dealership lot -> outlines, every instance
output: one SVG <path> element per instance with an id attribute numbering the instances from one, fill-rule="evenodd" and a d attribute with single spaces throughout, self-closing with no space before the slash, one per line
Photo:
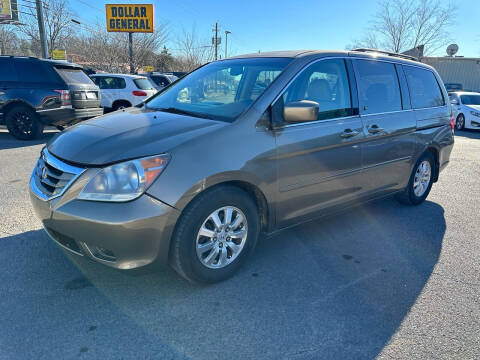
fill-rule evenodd
<path id="1" fill-rule="evenodd" d="M 319 220 L 261 239 L 256 252 L 238 275 L 223 283 L 208 286 L 190 285 L 171 270 L 122 272 L 64 254 L 45 234 L 31 207 L 28 197 L 28 180 L 41 147 L 55 132 L 47 131 L 41 141 L 24 142 L 13 139 L 5 130 L 0 130 L 0 257 L 1 315 L 0 359 L 34 358 L 135 359 L 151 358 L 166 359 L 188 358 L 201 359 L 306 359 L 331 358 L 452 358 L 471 359 L 480 358 L 480 221 L 480 132 L 458 132 L 450 164 L 434 186 L 427 202 L 417 207 L 407 207 L 389 199 L 354 208 L 335 216 Z"/>

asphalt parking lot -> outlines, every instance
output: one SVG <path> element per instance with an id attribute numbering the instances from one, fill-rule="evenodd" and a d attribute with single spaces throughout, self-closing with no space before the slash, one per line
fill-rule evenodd
<path id="1" fill-rule="evenodd" d="M 450 164 L 434 186 L 427 202 L 417 207 L 406 207 L 390 198 L 355 208 L 338 215 L 309 223 L 261 240 L 253 257 L 235 277 L 223 283 L 207 286 L 191 285 L 170 270 L 122 272 L 67 255 L 45 235 L 30 205 L 27 188 L 30 174 L 42 146 L 54 133 L 49 131 L 40 142 L 23 142 L 12 139 L 5 130 L 0 130 L 0 324 L 0 359 L 368 359 L 373 358 L 434 359 L 479 359 L 480 352 L 480 132 L 458 132 Z"/>

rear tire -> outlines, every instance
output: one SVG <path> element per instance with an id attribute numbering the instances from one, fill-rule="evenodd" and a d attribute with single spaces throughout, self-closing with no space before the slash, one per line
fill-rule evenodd
<path id="1" fill-rule="evenodd" d="M 403 204 L 412 205 L 419 205 L 426 199 L 431 189 L 433 182 L 433 172 L 435 168 L 435 161 L 432 152 L 426 151 L 419 159 L 413 168 L 407 188 L 401 193 L 396 195 L 396 199 Z M 426 180 L 428 176 L 428 181 Z"/>
<path id="2" fill-rule="evenodd" d="M 34 110 L 24 105 L 16 105 L 7 112 L 5 116 L 5 122 L 10 134 L 16 138 L 20 140 L 33 140 L 38 138 L 42 135 L 44 126 L 39 120 L 37 115 Z"/>
<path id="3" fill-rule="evenodd" d="M 464 130 L 465 126 L 465 118 L 463 114 L 459 114 L 457 117 L 456 122 L 456 129 L 459 130 Z"/>
<path id="4" fill-rule="evenodd" d="M 215 283 L 231 277 L 242 265 L 246 259 L 256 246 L 260 228 L 259 214 L 256 204 L 246 192 L 234 186 L 218 186 L 199 195 L 184 211 L 178 221 L 172 240 L 170 258 L 170 264 L 181 276 L 192 282 Z M 218 228 L 223 228 L 222 232 L 218 232 L 211 216 L 214 212 L 218 214 L 221 224 Z M 234 221 L 239 215 L 245 219 L 238 227 L 234 228 Z M 246 234 L 244 239 L 238 236 L 227 237 L 229 228 L 231 230 L 230 234 Z M 213 235 L 202 236 L 201 228 Z M 208 250 L 200 249 L 203 245 L 208 245 Z M 226 215 L 228 209 L 233 209 L 233 213 Z M 225 258 L 220 258 L 225 250 Z"/>
<path id="5" fill-rule="evenodd" d="M 116 101 L 112 106 L 113 111 L 114 111 L 127 108 L 132 106 L 129 102 L 125 101 Z"/>

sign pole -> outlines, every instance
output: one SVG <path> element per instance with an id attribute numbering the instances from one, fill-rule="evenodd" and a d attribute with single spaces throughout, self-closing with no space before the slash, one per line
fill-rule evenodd
<path id="1" fill-rule="evenodd" d="M 133 33 L 131 32 L 128 33 L 129 52 L 130 71 L 131 74 L 134 74 L 134 70 L 133 53 Z"/>
<path id="2" fill-rule="evenodd" d="M 42 54 L 43 58 L 47 59 L 48 57 L 48 49 L 46 36 L 45 31 L 44 22 L 43 9 L 41 0 L 36 0 L 36 5 L 38 24 L 39 29 L 41 46 Z"/>

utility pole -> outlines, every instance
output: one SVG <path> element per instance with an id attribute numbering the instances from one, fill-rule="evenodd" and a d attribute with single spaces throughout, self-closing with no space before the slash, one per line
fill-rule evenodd
<path id="1" fill-rule="evenodd" d="M 36 0 L 36 4 L 37 16 L 39 30 L 41 46 L 42 54 L 43 58 L 48 58 L 48 49 L 44 23 L 43 8 L 42 0 Z"/>
<path id="2" fill-rule="evenodd" d="M 128 33 L 129 52 L 130 71 L 130 74 L 134 74 L 134 70 L 133 53 L 133 33 L 131 32 Z"/>
<path id="3" fill-rule="evenodd" d="M 215 60 L 219 59 L 218 58 L 218 20 L 215 24 L 215 35 L 214 39 L 215 51 Z"/>
<path id="4" fill-rule="evenodd" d="M 228 34 L 231 34 L 231 31 L 226 30 L 225 33 L 225 58 L 229 57 L 227 56 L 228 52 L 227 48 L 228 40 Z"/>

